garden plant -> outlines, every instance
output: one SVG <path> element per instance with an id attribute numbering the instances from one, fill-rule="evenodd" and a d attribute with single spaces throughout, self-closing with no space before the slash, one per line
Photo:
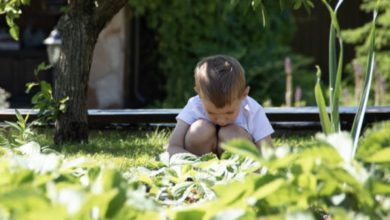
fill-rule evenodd
<path id="1" fill-rule="evenodd" d="M 324 134 L 338 133 L 341 132 L 339 116 L 339 106 L 341 91 L 341 81 L 343 66 L 343 42 L 341 34 L 341 30 L 337 18 L 337 10 L 342 4 L 344 0 L 338 0 L 335 10 L 332 9 L 326 0 L 322 0 L 328 9 L 331 17 L 331 22 L 329 38 L 329 92 L 330 118 L 327 112 L 324 96 L 322 92 L 320 83 L 321 71 L 319 67 L 317 67 L 317 82 L 315 88 L 315 95 L 320 114 L 320 119 Z M 371 84 L 374 71 L 375 59 L 375 35 L 377 14 L 377 10 L 374 10 L 373 15 L 373 19 L 368 39 L 369 45 L 368 58 L 363 91 L 359 104 L 358 109 L 353 122 L 351 133 L 353 141 L 353 151 L 350 153 L 353 158 L 356 152 L 364 118 L 364 114 L 367 107 Z M 336 41 L 338 39 L 339 47 L 339 51 L 337 54 Z M 381 1 L 377 0 L 377 8 Z"/>

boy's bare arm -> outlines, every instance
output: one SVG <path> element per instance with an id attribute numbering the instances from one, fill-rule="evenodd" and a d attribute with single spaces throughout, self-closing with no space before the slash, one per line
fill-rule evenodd
<path id="1" fill-rule="evenodd" d="M 169 139 L 167 150 L 170 156 L 177 153 L 190 153 L 184 148 L 185 144 L 185 136 L 190 126 L 188 124 L 181 120 L 178 120 L 178 121 Z"/>
<path id="2" fill-rule="evenodd" d="M 269 136 L 271 135 L 267 136 L 264 138 L 260 140 L 255 143 L 258 149 L 261 151 L 261 146 L 263 145 L 267 145 L 271 147 L 273 147 L 272 140 L 271 136 Z"/>

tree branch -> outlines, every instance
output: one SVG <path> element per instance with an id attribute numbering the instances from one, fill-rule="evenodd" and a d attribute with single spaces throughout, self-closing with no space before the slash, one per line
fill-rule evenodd
<path id="1" fill-rule="evenodd" d="M 93 0 L 95 8 L 94 13 L 94 22 L 97 26 L 98 29 L 102 29 L 106 24 L 106 23 L 110 21 L 115 14 L 119 12 L 119 10 L 125 6 L 128 1 L 129 0 L 114 0 L 116 1 L 108 0 Z"/>

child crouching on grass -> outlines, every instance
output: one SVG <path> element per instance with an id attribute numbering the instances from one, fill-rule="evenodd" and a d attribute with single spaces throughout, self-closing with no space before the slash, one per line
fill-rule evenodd
<path id="1" fill-rule="evenodd" d="M 220 144 L 234 138 L 241 138 L 250 140 L 260 149 L 262 141 L 272 144 L 271 135 L 274 131 L 261 105 L 248 96 L 249 88 L 246 84 L 245 79 L 244 70 L 238 61 L 230 56 L 219 55 L 204 58 L 196 65 L 194 77 L 195 77 L 195 90 L 198 95 L 189 99 L 187 104 L 177 117 L 177 123 L 170 137 L 167 150 L 171 156 L 174 154 L 188 152 L 199 156 L 211 152 L 220 157 L 223 151 Z"/>

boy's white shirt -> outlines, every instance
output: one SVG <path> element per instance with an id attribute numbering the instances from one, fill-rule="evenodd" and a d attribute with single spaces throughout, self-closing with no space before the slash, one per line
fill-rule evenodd
<path id="1" fill-rule="evenodd" d="M 268 136 L 272 134 L 274 131 L 268 119 L 262 106 L 258 103 L 251 97 L 247 96 L 241 103 L 240 112 L 236 119 L 234 123 L 235 124 L 245 129 L 252 137 L 255 143 Z M 204 119 L 210 121 L 205 111 L 201 101 L 199 95 L 197 95 L 189 99 L 186 105 L 179 114 L 176 118 L 177 121 L 179 119 L 190 125 L 194 122 L 199 119 Z"/>

